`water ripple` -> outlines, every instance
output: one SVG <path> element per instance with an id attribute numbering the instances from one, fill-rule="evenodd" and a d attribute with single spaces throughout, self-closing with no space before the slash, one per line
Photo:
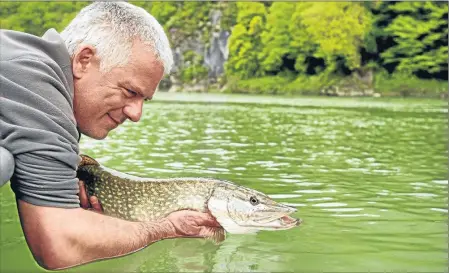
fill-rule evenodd
<path id="1" fill-rule="evenodd" d="M 144 115 L 138 124 L 127 122 L 104 141 L 96 141 L 82 137 L 81 150 L 111 167 L 143 176 L 173 177 L 186 176 L 206 176 L 229 180 L 261 191 L 284 204 L 299 208 L 295 216 L 305 220 L 300 228 L 283 232 L 261 232 L 249 242 L 248 236 L 231 236 L 224 242 L 233 247 L 220 256 L 220 248 L 206 244 L 195 246 L 196 252 L 191 252 L 190 240 L 177 240 L 172 244 L 163 242 L 153 245 L 165 251 L 181 246 L 176 256 L 166 252 L 158 258 L 153 255 L 146 255 L 148 268 L 154 268 L 155 264 L 170 264 L 174 267 L 163 267 L 160 271 L 187 271 L 196 267 L 202 271 L 210 271 L 214 268 L 230 268 L 240 271 L 276 272 L 287 271 L 403 271 L 440 272 L 445 270 L 447 259 L 447 130 L 447 105 L 427 101 L 399 100 L 384 101 L 364 99 L 295 98 L 289 99 L 244 97 L 186 94 L 159 94 L 168 97 L 170 102 L 145 104 Z M 180 253 L 198 254 L 198 261 L 176 262 Z M 238 100 L 233 104 L 210 104 L 206 101 L 227 100 Z M 220 261 L 221 267 L 205 266 L 212 261 Z M 190 103 L 177 103 L 170 101 L 172 96 L 185 101 Z M 238 267 L 252 262 L 254 267 Z"/>

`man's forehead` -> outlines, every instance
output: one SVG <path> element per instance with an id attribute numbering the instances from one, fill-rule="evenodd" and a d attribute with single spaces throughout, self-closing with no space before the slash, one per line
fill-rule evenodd
<path id="1" fill-rule="evenodd" d="M 154 55 L 151 57 L 148 56 L 149 52 L 147 51 L 145 55 L 139 56 L 142 58 L 137 58 L 137 56 L 132 57 L 129 63 L 129 69 L 126 74 L 126 82 L 131 85 L 139 91 L 145 96 L 152 96 L 159 83 L 163 76 L 164 70 L 163 65 Z"/>

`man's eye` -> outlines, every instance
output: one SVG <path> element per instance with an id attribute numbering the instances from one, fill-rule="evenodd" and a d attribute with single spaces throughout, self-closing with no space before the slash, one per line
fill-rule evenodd
<path id="1" fill-rule="evenodd" d="M 132 96 L 136 96 L 138 94 L 136 92 L 129 89 L 126 89 L 128 93 L 132 95 Z"/>

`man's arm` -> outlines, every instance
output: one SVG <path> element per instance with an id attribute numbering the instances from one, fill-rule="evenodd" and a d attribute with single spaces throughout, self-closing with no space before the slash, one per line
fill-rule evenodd
<path id="1" fill-rule="evenodd" d="M 158 222 L 131 222 L 97 213 L 80 208 L 76 209 L 71 209 L 37 206 L 18 200 L 18 208 L 23 230 L 28 244 L 37 262 L 46 269 L 60 269 L 75 266 L 96 260 L 121 256 L 138 250 L 152 243 L 162 239 L 180 237 L 204 237 L 211 236 L 214 230 L 219 227 L 215 219 L 209 214 L 192 211 L 180 211 L 172 213 L 166 218 Z"/>

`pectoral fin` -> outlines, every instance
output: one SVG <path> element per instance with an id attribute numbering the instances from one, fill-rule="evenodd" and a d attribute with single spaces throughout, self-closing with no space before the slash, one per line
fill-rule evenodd
<path id="1" fill-rule="evenodd" d="M 213 233 L 212 235 L 207 237 L 207 239 L 212 240 L 215 244 L 219 244 L 225 240 L 226 238 L 226 231 L 222 228 L 214 228 Z"/>

